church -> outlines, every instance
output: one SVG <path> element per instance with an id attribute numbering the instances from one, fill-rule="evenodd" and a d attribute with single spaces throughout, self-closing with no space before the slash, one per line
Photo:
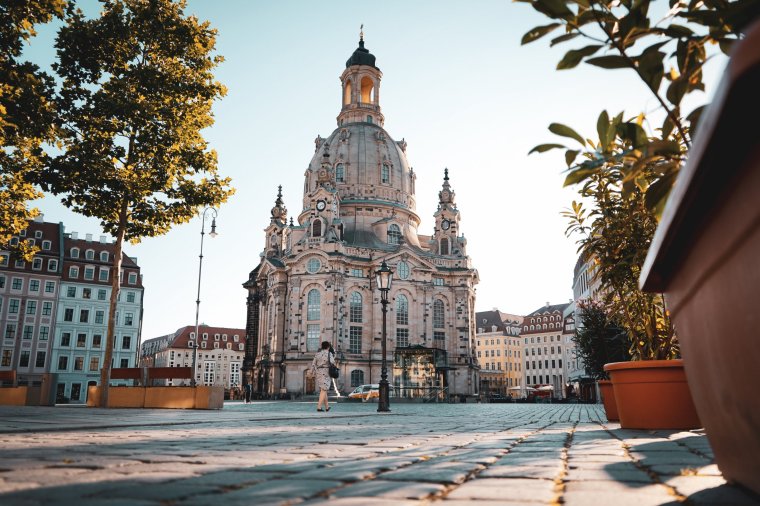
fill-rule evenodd
<path id="1" fill-rule="evenodd" d="M 304 176 L 302 211 L 289 218 L 280 187 L 265 235 L 265 243 L 260 262 L 242 285 L 247 290 L 246 355 L 243 367 L 244 379 L 260 397 L 312 394 L 316 390 L 310 364 L 322 341 L 332 342 L 341 372 L 336 387 L 345 394 L 358 385 L 378 383 L 381 377 L 382 313 L 375 275 L 384 260 L 393 271 L 387 316 L 387 364 L 392 397 L 424 398 L 477 395 L 480 370 L 474 353 L 476 284 L 480 281 L 466 250 L 466 241 L 460 229 L 460 214 L 447 170 L 443 171 L 432 235 L 418 234 L 421 219 L 416 211 L 415 190 L 416 175 L 406 159 L 406 141 L 395 141 L 385 129 L 379 100 L 382 74 L 369 50 L 364 47 L 363 33 L 341 76 L 341 106 L 336 129 L 326 137 L 316 136 L 314 153 Z"/>

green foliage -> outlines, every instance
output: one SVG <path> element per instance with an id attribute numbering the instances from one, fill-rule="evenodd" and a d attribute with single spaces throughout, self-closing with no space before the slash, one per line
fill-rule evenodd
<path id="1" fill-rule="evenodd" d="M 28 202 L 38 198 L 42 195 L 28 179 L 28 173 L 40 169 L 47 163 L 43 145 L 54 140 L 54 109 L 52 105 L 53 79 L 31 63 L 19 60 L 25 42 L 36 34 L 35 25 L 49 22 L 55 17 L 62 17 L 67 4 L 65 0 L 19 0 L 0 3 L 0 249 L 9 250 L 17 257 L 29 260 L 38 249 L 25 241 L 19 241 L 15 247 L 10 245 L 11 238 L 18 235 L 39 212 L 36 208 L 30 208 Z"/>
<path id="2" fill-rule="evenodd" d="M 726 54 L 734 42 L 742 37 L 741 29 L 760 14 L 760 0 L 714 1 L 670 1 L 670 10 L 662 20 L 653 23 L 649 13 L 650 1 L 586 0 L 535 0 L 528 3 L 551 20 L 551 24 L 531 29 L 522 39 L 523 44 L 534 42 L 550 32 L 562 27 L 566 33 L 550 41 L 552 46 L 580 37 L 594 43 L 567 51 L 556 69 L 571 69 L 583 62 L 604 69 L 628 69 L 653 93 L 666 117 L 661 127 L 651 134 L 637 133 L 640 141 L 635 146 L 636 150 L 625 154 L 626 159 L 633 160 L 627 178 L 634 183 L 640 179 L 645 164 L 661 164 L 664 158 L 669 162 L 647 188 L 638 188 L 648 193 L 646 202 L 656 215 L 660 215 L 696 129 L 703 105 L 685 116 L 682 110 L 683 98 L 695 91 L 704 91 L 702 68 L 709 58 L 706 48 L 713 44 Z M 679 144 L 679 149 L 661 150 L 662 143 Z M 568 166 L 572 166 L 575 156 L 567 153 Z M 607 134 L 604 145 L 610 145 L 611 136 Z M 580 183 L 577 173 L 570 181 Z"/>
<path id="3" fill-rule="evenodd" d="M 612 319 L 628 332 L 631 356 L 634 360 L 676 358 L 679 354 L 678 342 L 661 295 L 643 293 L 638 288 L 638 278 L 659 218 L 679 170 L 686 158 L 704 105 L 684 116 L 681 102 L 689 93 L 705 90 L 702 68 L 708 59 L 707 46 L 715 45 L 725 52 L 741 37 L 741 28 L 760 14 L 760 0 L 670 2 L 670 10 L 663 19 L 653 23 L 649 16 L 650 1 L 610 0 L 533 0 L 530 6 L 564 28 L 565 35 L 552 39 L 551 46 L 581 37 L 593 44 L 569 50 L 559 62 L 557 69 L 573 68 L 582 62 L 604 69 L 626 69 L 647 87 L 666 115 L 661 127 L 647 133 L 644 113 L 625 120 L 622 112 L 613 118 L 603 110 L 597 120 L 597 140 L 585 139 L 569 127 L 555 123 L 548 128 L 553 134 L 574 139 L 582 145 L 582 150 L 543 143 L 530 151 L 543 152 L 553 149 L 565 149 L 565 160 L 568 168 L 565 185 L 579 185 L 579 196 L 591 207 L 574 202 L 571 209 L 563 213 L 569 220 L 568 235 L 579 234 L 579 250 L 596 263 L 596 274 L 601 284 L 605 307 Z M 522 41 L 528 43 L 537 40 L 549 30 L 533 30 Z"/>
<path id="4" fill-rule="evenodd" d="M 604 364 L 630 360 L 628 345 L 627 332 L 611 320 L 604 307 L 600 302 L 589 300 L 580 300 L 577 306 L 580 313 L 580 321 L 575 334 L 572 338 L 576 346 L 576 354 L 584 363 L 586 373 L 595 379 L 610 379 L 604 368 Z"/>
<path id="5" fill-rule="evenodd" d="M 214 54 L 216 31 L 194 17 L 184 15 L 185 1 L 157 0 L 102 0 L 103 8 L 99 17 L 87 20 L 79 10 L 70 13 L 56 40 L 58 58 L 54 69 L 63 83 L 57 101 L 63 153 L 53 159 L 48 170 L 40 172 L 39 181 L 43 188 L 62 196 L 62 202 L 76 212 L 99 219 L 104 230 L 117 238 L 108 334 L 113 336 L 115 308 L 119 289 L 123 241 L 139 242 L 143 238 L 164 234 L 174 225 L 189 221 L 204 206 L 219 206 L 233 193 L 229 179 L 218 175 L 216 153 L 209 148 L 200 132 L 213 124 L 212 103 L 226 93 L 225 87 L 215 80 L 212 71 L 223 59 Z M 101 384 L 106 384 L 106 372 L 110 367 L 113 340 L 108 339 Z"/>

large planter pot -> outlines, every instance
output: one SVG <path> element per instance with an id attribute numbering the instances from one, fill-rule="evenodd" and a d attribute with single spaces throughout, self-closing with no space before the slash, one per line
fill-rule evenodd
<path id="1" fill-rule="evenodd" d="M 702 426 L 698 417 L 687 382 L 682 360 L 653 360 L 645 361 L 620 362 L 607 364 L 603 368 L 610 374 L 621 427 L 628 429 L 694 429 Z"/>
<path id="2" fill-rule="evenodd" d="M 613 387 L 611 380 L 599 380 L 598 384 L 606 416 L 608 421 L 615 422 L 619 421 L 619 416 Z"/>
<path id="3" fill-rule="evenodd" d="M 712 103 L 703 115 L 685 167 L 681 170 L 644 264 L 641 280 L 645 291 L 663 293 L 677 330 L 694 400 L 714 453 L 716 462 L 726 480 L 740 483 L 760 494 L 760 401 L 758 397 L 760 350 L 758 345 L 760 278 L 760 152 L 756 129 L 746 129 L 746 120 L 757 118 L 760 110 L 760 22 L 756 19 L 743 40 L 735 44 L 730 60 Z"/>

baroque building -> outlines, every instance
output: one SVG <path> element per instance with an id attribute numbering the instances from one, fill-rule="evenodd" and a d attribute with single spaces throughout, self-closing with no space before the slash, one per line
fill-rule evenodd
<path id="1" fill-rule="evenodd" d="M 302 209 L 294 221 L 287 214 L 280 187 L 267 229 L 261 259 L 243 286 L 248 290 L 247 305 L 245 377 L 262 396 L 315 392 L 310 369 L 312 358 L 322 340 L 331 342 L 341 363 L 341 376 L 336 383 L 343 392 L 363 383 L 376 383 L 380 380 L 382 312 L 374 274 L 384 260 L 394 271 L 387 316 L 387 358 L 393 395 L 414 396 L 435 393 L 474 395 L 478 390 L 478 366 L 473 353 L 475 292 L 478 276 L 466 251 L 467 243 L 460 229 L 460 214 L 447 170 L 444 174 L 431 236 L 418 233 L 421 220 L 416 211 L 415 184 L 417 176 L 406 159 L 406 141 L 394 141 L 385 129 L 379 99 L 382 74 L 361 37 L 341 76 L 341 106 L 336 129 L 327 137 L 316 136 L 314 153 L 304 175 Z"/>
<path id="2" fill-rule="evenodd" d="M 496 394 L 518 396 L 522 389 L 522 342 L 520 338 L 523 320 L 523 316 L 505 313 L 495 308 L 491 311 L 476 312 L 477 331 L 475 345 L 475 350 L 478 362 L 481 368 L 480 375 L 481 393 L 486 396 Z"/>
<path id="3" fill-rule="evenodd" d="M 523 377 L 525 386 L 538 387 L 551 387 L 553 397 L 563 398 L 566 396 L 566 383 L 567 379 L 566 364 L 566 349 L 574 331 L 574 321 L 572 317 L 571 303 L 552 305 L 548 301 L 545 306 L 524 317 L 521 335 L 524 341 L 523 345 L 525 366 Z"/>

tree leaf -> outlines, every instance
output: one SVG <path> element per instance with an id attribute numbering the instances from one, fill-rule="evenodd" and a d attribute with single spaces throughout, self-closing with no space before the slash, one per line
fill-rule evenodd
<path id="1" fill-rule="evenodd" d="M 567 150 L 565 154 L 565 157 L 566 163 L 568 167 L 572 165 L 577 156 L 580 152 L 579 150 Z"/>
<path id="2" fill-rule="evenodd" d="M 571 128 L 565 125 L 557 123 L 552 123 L 548 128 L 550 132 L 560 136 L 572 138 L 576 140 L 583 146 L 585 146 L 585 142 L 581 136 Z"/>
<path id="3" fill-rule="evenodd" d="M 567 7 L 567 3 L 563 0 L 535 0 L 530 4 L 538 11 L 554 19 L 558 18 L 565 19 L 570 19 L 575 16 L 572 11 Z"/>
<path id="4" fill-rule="evenodd" d="M 600 67 L 606 69 L 612 69 L 631 68 L 631 65 L 625 57 L 618 55 L 606 55 L 587 59 L 585 63 Z"/>
<path id="5" fill-rule="evenodd" d="M 557 148 L 566 148 L 566 146 L 559 144 L 542 144 L 536 146 L 529 151 L 529 155 L 535 152 L 540 153 L 541 153 Z"/>
<path id="6" fill-rule="evenodd" d="M 567 33 L 563 35 L 559 36 L 555 38 L 550 41 L 550 47 L 552 47 L 558 44 L 566 41 L 575 38 L 581 34 L 578 32 L 573 32 L 571 33 Z"/>
<path id="7" fill-rule="evenodd" d="M 608 146 L 607 137 L 607 133 L 610 128 L 610 123 L 608 114 L 606 110 L 603 110 L 600 114 L 597 121 L 597 131 L 602 149 L 607 152 Z"/>
<path id="8" fill-rule="evenodd" d="M 583 181 L 592 175 L 598 172 L 598 168 L 594 167 L 582 167 L 572 171 L 567 175 L 563 186 L 571 186 Z"/>
<path id="9" fill-rule="evenodd" d="M 604 46 L 598 45 L 590 45 L 581 49 L 568 51 L 558 64 L 556 69 L 561 70 L 568 69 L 576 67 L 584 57 L 590 56 Z"/>
<path id="10" fill-rule="evenodd" d="M 552 23 L 552 24 L 541 26 L 535 27 L 526 33 L 524 35 L 521 40 L 521 46 L 537 40 L 555 29 L 560 26 L 560 23 Z"/>

